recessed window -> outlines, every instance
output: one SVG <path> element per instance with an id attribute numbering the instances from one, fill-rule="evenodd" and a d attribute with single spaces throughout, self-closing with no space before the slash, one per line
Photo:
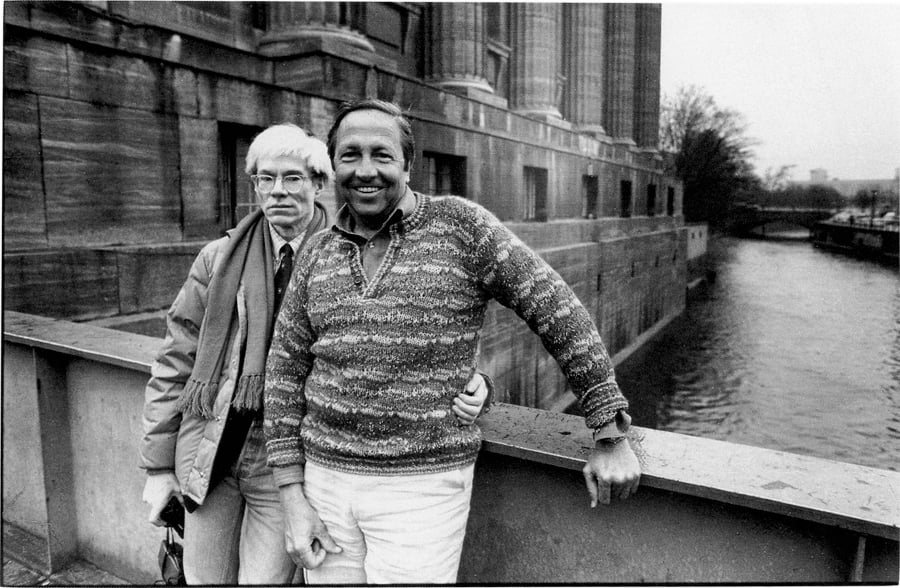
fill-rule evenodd
<path id="1" fill-rule="evenodd" d="M 249 179 L 243 171 L 246 155 L 253 138 L 260 132 L 260 128 L 220 122 L 219 127 L 220 155 L 220 174 L 219 178 L 220 200 L 218 219 L 219 229 L 224 230 L 232 228 L 247 215 L 260 207 Z"/>
<path id="2" fill-rule="evenodd" d="M 583 175 L 583 207 L 582 214 L 583 218 L 594 219 L 597 215 L 597 207 L 599 196 L 599 180 L 598 176 L 588 175 Z"/>
<path id="3" fill-rule="evenodd" d="M 655 216 L 656 212 L 657 186 L 654 184 L 648 184 L 647 187 L 646 211 L 646 215 L 650 217 Z"/>
<path id="4" fill-rule="evenodd" d="M 620 216 L 624 218 L 631 217 L 632 213 L 631 206 L 632 208 L 632 182 L 626 180 L 620 181 Z"/>
<path id="5" fill-rule="evenodd" d="M 466 158 L 457 156 L 425 151 L 423 155 L 426 177 L 426 186 L 425 191 L 430 194 L 439 195 L 449 195 L 466 196 Z"/>
<path id="6" fill-rule="evenodd" d="M 547 170 L 542 168 L 530 167 L 526 166 L 524 169 L 525 208 L 523 217 L 525 220 L 538 221 L 545 221 L 547 218 L 546 206 L 547 194 Z"/>
<path id="7" fill-rule="evenodd" d="M 666 207 L 668 216 L 673 216 L 675 209 L 675 191 L 673 187 L 667 187 L 667 198 Z"/>

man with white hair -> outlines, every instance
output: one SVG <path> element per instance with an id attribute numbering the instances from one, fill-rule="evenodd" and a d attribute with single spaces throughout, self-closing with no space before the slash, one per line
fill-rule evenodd
<path id="1" fill-rule="evenodd" d="M 184 565 L 188 584 L 284 584 L 292 581 L 296 567 L 285 549 L 283 516 L 278 489 L 267 464 L 262 427 L 262 400 L 266 358 L 277 313 L 296 258 L 313 234 L 329 225 L 325 208 L 316 200 L 333 174 L 325 144 L 294 124 L 278 124 L 260 133 L 250 145 L 245 164 L 260 208 L 246 217 L 223 237 L 205 245 L 195 260 L 186 281 L 168 313 L 166 339 L 153 365 L 146 391 L 141 449 L 142 467 L 149 473 L 142 499 L 150 505 L 149 522 L 161 526 L 160 513 L 174 496 L 186 507 Z M 467 388 L 474 393 L 457 396 L 453 409 L 463 424 L 473 423 L 487 394 L 480 376 L 475 376 Z"/>

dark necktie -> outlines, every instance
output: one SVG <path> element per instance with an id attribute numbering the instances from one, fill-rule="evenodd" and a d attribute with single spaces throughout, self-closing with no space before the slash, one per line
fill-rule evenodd
<path id="1" fill-rule="evenodd" d="M 275 316 L 278 313 L 283 296 L 289 284 L 293 266 L 293 250 L 289 244 L 284 244 L 281 249 L 282 257 L 278 268 L 275 274 L 274 283 L 275 288 L 274 309 Z"/>

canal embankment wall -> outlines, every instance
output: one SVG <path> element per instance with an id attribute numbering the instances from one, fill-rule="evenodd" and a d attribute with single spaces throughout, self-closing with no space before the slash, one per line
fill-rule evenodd
<path id="1" fill-rule="evenodd" d="M 612 355 L 626 355 L 684 308 L 686 259 L 681 182 L 667 173 L 656 150 L 601 134 L 585 134 L 570 122 L 523 116 L 504 99 L 447 92 L 416 76 L 419 69 L 407 60 L 420 49 L 414 33 L 409 37 L 411 53 L 362 53 L 331 44 L 309 54 L 275 58 L 259 49 L 248 2 L 222 6 L 132 2 L 70 3 L 20 2 L 5 5 L 4 136 L 4 308 L 75 321 L 102 320 L 157 311 L 171 304 L 200 246 L 232 227 L 254 205 L 252 191 L 243 167 L 247 148 L 255 134 L 270 124 L 293 121 L 324 138 L 342 100 L 373 96 L 397 102 L 407 111 L 416 141 L 410 186 L 418 191 L 452 192 L 485 206 L 545 258 L 566 279 L 593 316 Z M 495 306 L 488 312 L 481 363 L 495 378 L 503 400 L 538 407 L 555 406 L 566 392 L 561 373 L 533 335 L 511 312 Z M 424 26 L 416 5 L 396 5 L 411 27 Z M 321 199 L 332 210 L 336 204 L 333 190 L 326 186 Z M 436 185 L 441 174 L 454 178 L 449 187 Z"/>
<path id="2" fill-rule="evenodd" d="M 480 421 L 485 440 L 478 464 L 460 581 L 489 583 L 570 582 L 603 583 L 897 583 L 900 522 L 900 473 L 635 427 L 629 439 L 643 463 L 642 487 L 632 499 L 590 509 L 580 470 L 592 441 L 580 417 L 500 403 Z M 146 522 L 146 506 L 139 500 L 145 478 L 138 465 L 143 390 L 159 339 L 87 325 L 6 311 L 4 315 L 3 368 L 3 523 L 26 530 L 46 545 L 45 569 L 58 569 L 77 556 L 133 583 L 152 583 L 157 575 L 156 553 L 163 532 Z"/>
<path id="3" fill-rule="evenodd" d="M 542 223 L 511 222 L 506 225 L 549 263 L 563 277 L 589 311 L 611 355 L 619 362 L 628 356 L 684 310 L 687 263 L 687 231 L 675 217 L 631 219 L 561 220 Z M 138 321 L 149 322 L 143 333 L 162 337 L 165 333 L 161 311 L 155 320 L 145 321 L 145 313 L 168 308 L 187 275 L 192 260 L 204 243 L 192 244 L 69 249 L 60 253 L 34 252 L 5 256 L 4 291 L 7 309 L 45 316 L 120 325 Z M 544 349 L 539 339 L 514 312 L 492 302 L 486 315 L 479 361 L 481 369 L 494 378 L 499 401 L 540 408 L 552 408 L 570 403 L 564 377 L 552 357 Z M 53 269 L 44 264 L 52 259 Z"/>

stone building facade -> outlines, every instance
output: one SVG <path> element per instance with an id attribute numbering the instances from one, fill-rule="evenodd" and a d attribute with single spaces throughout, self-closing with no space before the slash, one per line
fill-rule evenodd
<path id="1" fill-rule="evenodd" d="M 163 308 L 172 300 L 198 247 L 236 224 L 254 205 L 241 162 L 254 135 L 270 124 L 292 120 L 323 138 L 340 101 L 369 95 L 393 101 L 409 112 L 417 141 L 411 186 L 430 193 L 461 195 L 485 205 L 555 266 L 593 313 L 612 353 L 626 353 L 680 312 L 684 305 L 686 242 L 679 183 L 664 174 L 657 148 L 659 110 L 660 4 L 580 3 L 168 2 L 92 1 L 4 3 L 4 307 L 78 321 Z M 497 306 L 488 318 L 482 359 L 512 401 L 546 408 L 561 401 L 561 375 L 522 323 Z"/>

